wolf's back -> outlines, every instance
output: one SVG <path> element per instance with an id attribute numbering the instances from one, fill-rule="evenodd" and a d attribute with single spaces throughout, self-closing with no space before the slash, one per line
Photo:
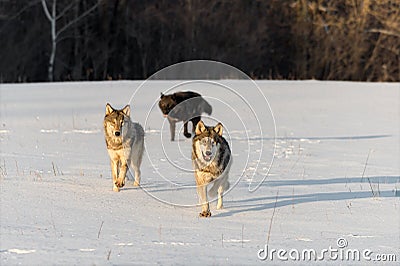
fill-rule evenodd
<path id="1" fill-rule="evenodd" d="M 131 130 L 132 128 L 131 134 L 133 134 L 134 140 L 133 146 L 134 144 L 138 145 L 143 146 L 144 142 L 144 137 L 145 133 L 143 128 L 140 124 L 135 122 L 131 122 Z"/>

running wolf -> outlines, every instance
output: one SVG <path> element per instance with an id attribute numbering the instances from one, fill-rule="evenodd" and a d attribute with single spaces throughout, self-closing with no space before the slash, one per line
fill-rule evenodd
<path id="1" fill-rule="evenodd" d="M 135 177 L 134 186 L 139 186 L 141 175 L 140 167 L 144 150 L 144 131 L 142 127 L 139 123 L 132 122 L 130 118 L 130 107 L 128 104 L 121 110 L 114 109 L 111 105 L 107 103 L 104 120 L 104 125 L 105 139 L 109 156 L 110 156 L 113 182 L 113 190 L 117 192 L 125 185 L 126 174 L 129 166 L 135 171 Z"/>
<path id="2" fill-rule="evenodd" d="M 175 124 L 180 121 L 184 121 L 184 136 L 190 139 L 191 135 L 188 131 L 188 122 L 191 120 L 193 132 L 196 127 L 197 123 L 201 120 L 201 114 L 204 113 L 211 115 L 212 111 L 212 107 L 207 101 L 202 98 L 200 94 L 190 91 L 183 92 L 178 92 L 171 94 L 165 96 L 162 92 L 159 102 L 159 106 L 164 116 L 169 120 L 170 126 L 171 141 L 174 141 L 175 137 Z"/>
<path id="3" fill-rule="evenodd" d="M 198 215 L 201 217 L 210 217 L 211 213 L 209 207 L 209 202 L 207 198 L 207 185 L 214 181 L 213 185 L 209 191 L 210 197 L 215 197 L 218 193 L 217 209 L 221 209 L 223 206 L 223 193 L 229 189 L 228 175 L 232 162 L 230 147 L 224 137 L 222 137 L 223 131 L 223 127 L 221 123 L 219 123 L 214 127 L 205 126 L 203 122 L 200 120 L 196 127 L 195 134 L 192 143 L 192 161 L 199 200 L 203 211 Z"/>

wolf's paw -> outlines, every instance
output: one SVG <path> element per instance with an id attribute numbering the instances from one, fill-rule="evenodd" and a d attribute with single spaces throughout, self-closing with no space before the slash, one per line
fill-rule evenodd
<path id="1" fill-rule="evenodd" d="M 191 134 L 187 132 L 184 132 L 184 136 L 187 138 L 191 138 Z"/>
<path id="2" fill-rule="evenodd" d="M 219 210 L 223 209 L 223 205 L 221 204 L 217 204 L 217 207 L 215 207 Z"/>
<path id="3" fill-rule="evenodd" d="M 119 188 L 120 188 L 124 187 L 125 183 L 125 181 L 126 180 L 122 179 L 123 180 L 119 179 L 115 182 L 115 186 Z"/>
<path id="4" fill-rule="evenodd" d="M 133 186 L 135 187 L 139 187 L 141 185 L 139 183 L 135 181 Z"/>
<path id="5" fill-rule="evenodd" d="M 209 211 L 204 211 L 200 213 L 199 216 L 200 217 L 211 217 L 211 212 Z"/>
<path id="6" fill-rule="evenodd" d="M 115 186 L 113 188 L 114 193 L 115 192 L 119 192 L 120 191 L 119 187 Z"/>

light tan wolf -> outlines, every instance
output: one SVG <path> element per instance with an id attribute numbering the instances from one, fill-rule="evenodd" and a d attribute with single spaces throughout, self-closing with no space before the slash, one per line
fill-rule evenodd
<path id="1" fill-rule="evenodd" d="M 129 166 L 134 170 L 135 176 L 134 186 L 139 186 L 141 175 L 140 167 L 142 160 L 144 149 L 144 131 L 141 125 L 130 120 L 130 106 L 128 105 L 120 110 L 116 110 L 107 102 L 104 120 L 104 127 L 105 139 L 109 156 L 110 156 L 113 182 L 113 190 L 117 192 L 125 185 L 126 174 Z"/>
<path id="2" fill-rule="evenodd" d="M 194 172 L 199 200 L 201 205 L 202 211 L 199 215 L 201 217 L 210 217 L 211 215 L 207 193 L 207 185 L 213 181 L 213 186 L 209 191 L 210 197 L 215 197 L 218 193 L 217 209 L 221 209 L 223 206 L 223 195 L 229 188 L 228 176 L 232 161 L 231 151 L 227 142 L 222 136 L 223 132 L 223 127 L 221 123 L 219 123 L 214 127 L 205 126 L 201 120 L 196 126 L 195 135 L 192 141 L 192 163 L 194 168 Z"/>

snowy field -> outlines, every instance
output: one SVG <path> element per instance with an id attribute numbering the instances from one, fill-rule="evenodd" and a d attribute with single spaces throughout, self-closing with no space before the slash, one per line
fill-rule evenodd
<path id="1" fill-rule="evenodd" d="M 230 176 L 232 189 L 225 197 L 224 209 L 219 211 L 211 204 L 212 218 L 200 218 L 190 158 L 191 140 L 183 137 L 181 125 L 178 140 L 170 143 L 168 125 L 155 104 L 160 94 L 174 85 L 175 81 L 153 81 L 135 94 L 141 82 L 119 81 L 115 82 L 61 83 L 0 85 L 0 182 L 1 186 L 0 239 L 0 265 L 260 265 L 306 263 L 300 256 L 306 250 L 314 250 L 321 259 L 316 264 L 354 264 L 367 265 L 386 260 L 400 260 L 400 137 L 400 84 L 302 81 L 257 81 L 258 85 L 268 101 L 273 112 L 272 117 L 266 102 L 257 91 L 248 89 L 244 81 L 222 81 L 228 87 L 234 87 L 234 91 L 222 90 L 206 84 L 193 84 L 191 89 L 210 96 L 209 100 L 213 107 L 213 118 L 205 118 L 206 124 L 213 124 L 215 119 L 225 124 L 224 134 L 231 146 L 234 160 Z M 134 188 L 132 180 L 118 193 L 112 191 L 111 173 L 103 133 L 104 108 L 107 101 L 119 109 L 128 103 L 132 95 L 132 119 L 141 123 L 146 130 L 146 149 L 142 170 L 142 188 Z M 347 250 L 358 250 L 362 258 L 346 260 Z M 266 243 L 273 256 L 262 260 Z M 331 256 L 323 250 L 339 250 Z"/>

